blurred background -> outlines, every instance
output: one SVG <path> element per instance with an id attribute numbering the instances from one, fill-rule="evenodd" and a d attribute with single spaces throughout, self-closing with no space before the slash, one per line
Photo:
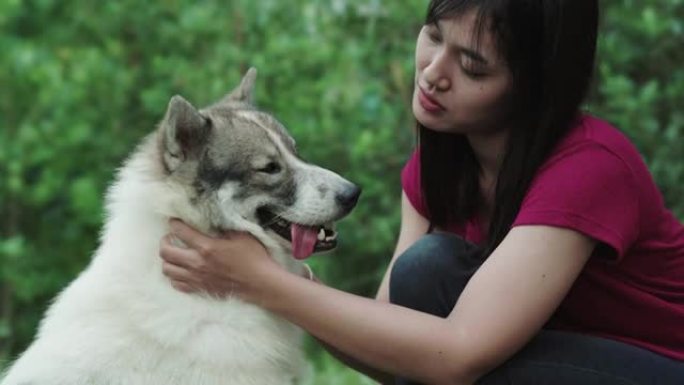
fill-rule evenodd
<path id="1" fill-rule="evenodd" d="M 364 192 L 356 210 L 340 224 L 341 244 L 336 252 L 311 258 L 315 273 L 334 287 L 372 297 L 393 249 L 399 226 L 400 171 L 415 142 L 409 104 L 412 89 L 414 44 L 426 10 L 427 0 L 161 0 L 145 3 L 135 0 L 101 1 L 71 0 L 0 0 L 0 367 L 25 348 L 32 339 L 40 317 L 55 294 L 83 269 L 95 248 L 103 221 L 103 195 L 117 168 L 143 136 L 152 131 L 162 117 L 170 96 L 179 93 L 199 107 L 208 104 L 232 89 L 250 65 L 259 69 L 255 97 L 258 105 L 274 114 L 293 134 L 304 159 L 335 170 L 363 187 Z M 671 208 L 680 219 L 684 219 L 684 0 L 601 0 L 603 11 L 596 81 L 585 109 L 614 123 L 636 142 Z M 364 384 L 372 382 L 335 362 L 310 339 L 306 345 L 313 364 L 315 384 Z"/>

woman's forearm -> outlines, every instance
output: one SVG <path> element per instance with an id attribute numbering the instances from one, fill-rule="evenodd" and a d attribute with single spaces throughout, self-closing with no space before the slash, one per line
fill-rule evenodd
<path id="1" fill-rule="evenodd" d="M 379 383 L 385 385 L 390 385 L 394 383 L 394 376 L 367 365 L 352 357 L 329 344 L 317 338 L 318 343 L 322 346 L 332 355 L 347 366 L 373 379 Z"/>
<path id="2" fill-rule="evenodd" d="M 395 377 L 387 373 L 377 370 L 342 352 L 338 349 L 320 339 L 314 337 L 320 346 L 324 347 L 326 351 L 338 360 L 350 368 L 373 379 L 383 385 L 394 385 Z M 306 272 L 305 276 L 310 280 L 320 284 L 324 284 L 315 275 L 309 266 L 305 264 Z"/>
<path id="3" fill-rule="evenodd" d="M 353 295 L 306 280 L 280 270 L 271 269 L 265 272 L 266 276 L 259 280 L 262 284 L 251 296 L 251 300 L 300 326 L 319 339 L 361 362 L 380 371 L 432 384 L 468 384 L 475 380 L 466 363 L 465 356 L 459 349 L 459 330 L 447 320 L 394 305 Z"/>

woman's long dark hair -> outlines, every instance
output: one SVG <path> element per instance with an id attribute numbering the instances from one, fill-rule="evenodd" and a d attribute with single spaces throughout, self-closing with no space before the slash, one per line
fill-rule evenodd
<path id="1" fill-rule="evenodd" d="M 428 8 L 426 24 L 433 24 L 442 19 L 460 15 L 474 9 L 478 11 L 475 39 L 487 28 L 494 38 L 500 53 L 510 69 L 512 80 L 509 113 L 504 124 L 510 128 L 506 150 L 497 179 L 494 208 L 490 223 L 485 255 L 489 255 L 505 237 L 517 215 L 525 195 L 538 169 L 578 118 L 580 106 L 587 94 L 593 73 L 598 23 L 598 0 L 432 0 Z M 480 166 L 465 135 L 436 132 L 417 123 L 419 136 L 422 187 L 431 223 L 441 227 L 456 223 L 463 223 L 476 214 L 483 204 L 479 184 Z"/>

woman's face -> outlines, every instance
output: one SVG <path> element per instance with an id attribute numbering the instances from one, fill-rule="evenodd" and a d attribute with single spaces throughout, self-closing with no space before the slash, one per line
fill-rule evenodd
<path id="1" fill-rule="evenodd" d="M 488 132 L 501 130 L 502 119 L 505 114 L 506 97 L 510 82 L 510 72 L 497 52 L 491 33 L 485 28 L 481 37 L 479 47 L 475 46 L 473 36 L 477 12 L 471 11 L 457 17 L 439 20 L 437 24 L 427 25 L 423 27 L 418 37 L 416 49 L 416 65 L 415 88 L 412 103 L 413 112 L 417 120 L 426 127 L 437 131 L 467 134 Z"/>

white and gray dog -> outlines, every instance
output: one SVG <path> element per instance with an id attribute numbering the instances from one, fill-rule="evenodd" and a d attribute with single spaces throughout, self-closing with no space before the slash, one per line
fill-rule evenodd
<path id="1" fill-rule="evenodd" d="M 355 206 L 360 189 L 333 172 L 304 162 L 297 155 L 294 142 L 283 126 L 270 115 L 255 108 L 251 97 L 256 71 L 250 68 L 238 87 L 220 101 L 199 111 L 180 96 L 174 96 L 158 129 L 144 140 L 123 167 L 107 195 L 107 218 L 100 245 L 89 266 L 56 299 L 42 320 L 36 339 L 6 373 L 0 385 L 261 385 L 296 384 L 301 380 L 305 365 L 300 346 L 301 331 L 293 325 L 259 308 L 234 299 L 220 299 L 177 292 L 162 274 L 158 242 L 169 231 L 168 218 L 178 217 L 201 231 L 215 234 L 228 229 L 248 231 L 259 239 L 282 266 L 295 273 L 303 273 L 301 259 L 316 251 L 328 250 L 335 246 L 337 236 L 330 224 L 346 215 Z"/>

